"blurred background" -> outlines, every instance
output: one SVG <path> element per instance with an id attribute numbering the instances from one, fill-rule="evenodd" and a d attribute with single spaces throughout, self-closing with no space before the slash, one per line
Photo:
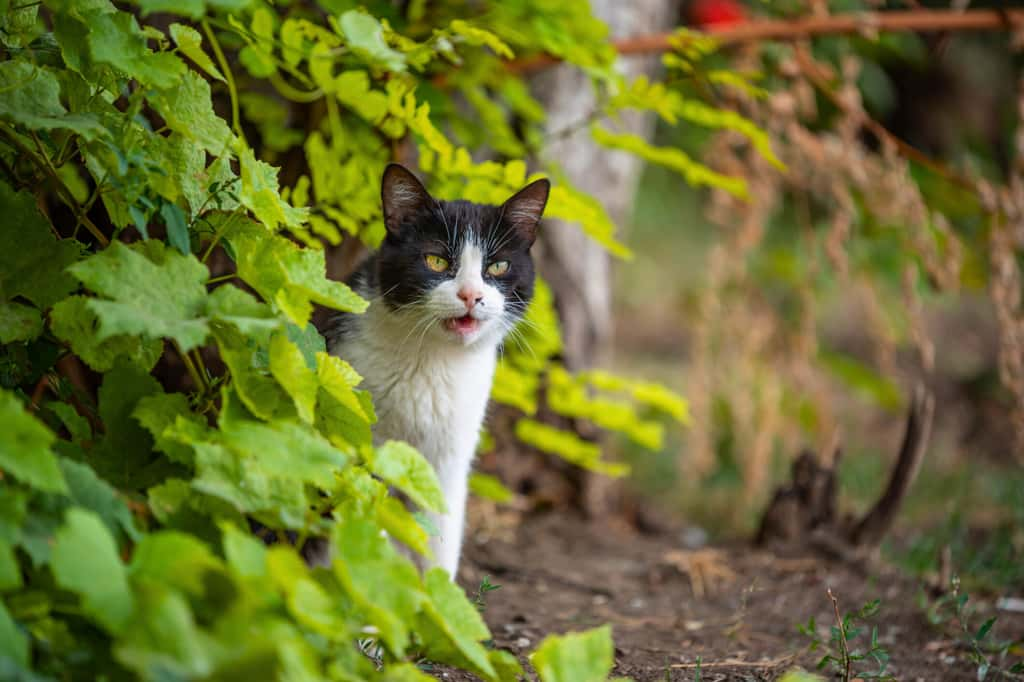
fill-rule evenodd
<path id="1" fill-rule="evenodd" d="M 919 576 L 938 572 L 944 547 L 956 571 L 990 587 L 1020 584 L 1024 577 L 1024 477 L 1021 434 L 1021 223 L 991 217 L 996 195 L 1020 192 L 1021 57 L 1014 32 L 865 32 L 780 43 L 741 41 L 710 57 L 752 77 L 753 88 L 728 95 L 729 102 L 767 131 L 783 172 L 725 131 L 655 122 L 653 143 L 692 151 L 712 168 L 747 179 L 751 197 L 744 202 L 719 190 L 696 190 L 678 174 L 658 164 L 643 164 L 623 229 L 636 258 L 613 265 L 613 366 L 617 371 L 666 383 L 688 398 L 692 420 L 686 430 L 670 430 L 665 447 L 655 455 L 618 441 L 618 452 L 633 468 L 628 488 L 715 538 L 752 535 L 775 487 L 788 478 L 791 459 L 804 447 L 827 459 L 839 446 L 840 513 L 860 513 L 879 496 L 899 450 L 908 399 L 919 380 L 936 396 L 935 428 L 919 477 L 883 552 Z M 1018 2 L 795 2 L 688 2 L 677 8 L 679 20 L 728 32 L 731 23 L 753 18 L 807 17 L 878 8 L 897 10 L 1017 8 Z M 1000 280 L 1003 266 L 1018 273 Z"/>

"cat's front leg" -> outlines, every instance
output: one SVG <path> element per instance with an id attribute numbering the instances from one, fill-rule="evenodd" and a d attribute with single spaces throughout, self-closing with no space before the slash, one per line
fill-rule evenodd
<path id="1" fill-rule="evenodd" d="M 447 571 L 450 577 L 454 581 L 458 569 L 463 539 L 468 491 L 468 479 L 472 455 L 472 448 L 467 456 L 454 458 L 435 467 L 443 491 L 446 504 L 446 512 L 442 514 L 429 513 L 428 517 L 435 526 L 434 532 L 428 541 L 433 556 L 432 566 L 439 566 Z"/>

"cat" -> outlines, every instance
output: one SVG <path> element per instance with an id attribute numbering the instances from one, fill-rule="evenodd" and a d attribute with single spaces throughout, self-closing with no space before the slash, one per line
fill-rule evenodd
<path id="1" fill-rule="evenodd" d="M 381 192 L 386 235 L 379 250 L 350 278 L 350 285 L 371 303 L 366 313 L 338 315 L 327 334 L 329 352 L 348 361 L 364 378 L 363 386 L 372 393 L 378 420 L 374 427 L 374 441 L 403 440 L 417 448 L 434 467 L 448 507 L 444 514 L 427 513 L 437 532 L 428 539 L 434 562 L 419 561 L 421 566 L 440 565 L 454 581 L 461 553 L 469 475 L 492 384 L 500 343 L 522 317 L 534 291 L 534 266 L 530 253 L 551 186 L 545 178 L 528 184 L 500 206 L 434 199 L 414 175 L 400 164 L 390 164 L 383 174 Z"/>

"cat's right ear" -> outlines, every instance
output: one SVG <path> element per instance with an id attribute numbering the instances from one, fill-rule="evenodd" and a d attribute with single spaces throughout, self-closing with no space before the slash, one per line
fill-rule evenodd
<path id="1" fill-rule="evenodd" d="M 433 202 L 432 198 L 417 178 L 406 168 L 398 164 L 392 163 L 387 166 L 383 175 L 381 191 L 384 221 L 387 231 L 396 235 L 408 217 Z"/>

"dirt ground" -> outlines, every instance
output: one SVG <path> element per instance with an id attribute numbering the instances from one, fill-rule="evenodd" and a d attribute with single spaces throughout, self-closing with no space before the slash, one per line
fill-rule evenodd
<path id="1" fill-rule="evenodd" d="M 870 622 L 878 626 L 879 642 L 892 656 L 888 671 L 898 680 L 972 680 L 976 669 L 967 658 L 967 649 L 954 624 L 930 626 L 920 605 L 921 585 L 889 568 L 879 567 L 869 570 L 807 556 L 777 556 L 744 545 L 686 548 L 693 535 L 681 530 L 646 536 L 627 529 L 594 524 L 572 514 L 551 512 L 523 517 L 513 513 L 481 515 L 477 508 L 475 527 L 469 535 L 459 581 L 472 595 L 485 575 L 501 588 L 486 595 L 484 616 L 494 635 L 494 645 L 524 658 L 547 635 L 612 623 L 616 649 L 616 673 L 638 680 L 773 680 L 797 666 L 811 671 L 822 653 L 808 651 L 808 638 L 796 628 L 813 616 L 825 641 L 835 615 L 825 589 L 831 587 L 844 613 L 876 598 L 882 601 L 881 610 Z M 1007 639 L 1024 635 L 1024 615 L 1001 612 L 994 631 L 996 638 Z M 461 672 L 434 670 L 439 678 L 456 681 L 475 679 Z M 851 646 L 866 643 L 866 634 Z M 975 615 L 973 628 L 984 619 Z M 861 671 L 876 669 L 864 663 Z"/>

